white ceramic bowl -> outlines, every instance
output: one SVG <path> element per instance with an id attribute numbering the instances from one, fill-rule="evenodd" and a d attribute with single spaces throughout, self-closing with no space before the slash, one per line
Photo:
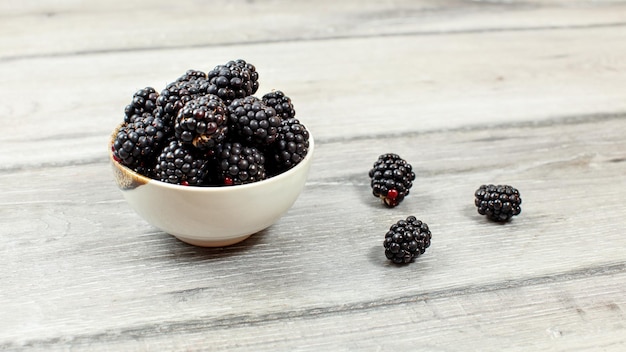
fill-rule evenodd
<path id="1" fill-rule="evenodd" d="M 237 243 L 275 223 L 284 214 L 289 210 L 303 189 L 308 175 L 314 149 L 314 137 L 310 136 L 308 154 L 299 164 L 283 173 L 262 181 L 241 185 L 217 187 L 201 187 L 174 185 L 158 181 L 136 173 L 117 162 L 110 152 L 110 157 L 116 181 L 124 197 L 131 207 L 147 222 L 189 244 L 207 247 L 220 247 Z"/>

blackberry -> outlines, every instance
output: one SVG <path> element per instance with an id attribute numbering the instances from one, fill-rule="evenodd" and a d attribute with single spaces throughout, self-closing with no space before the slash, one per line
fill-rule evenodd
<path id="1" fill-rule="evenodd" d="M 139 90 L 134 93 L 131 103 L 125 107 L 125 116 L 124 121 L 129 122 L 137 116 L 141 116 L 145 113 L 153 113 L 156 107 L 156 102 L 159 96 L 155 89 L 151 87 L 146 87 Z"/>
<path id="2" fill-rule="evenodd" d="M 262 98 L 262 100 L 265 105 L 272 107 L 275 109 L 277 115 L 283 119 L 287 119 L 294 118 L 296 113 L 293 105 L 290 98 L 284 95 L 282 91 L 278 90 L 265 94 Z"/>
<path id="3" fill-rule="evenodd" d="M 175 137 L 185 143 L 192 144 L 194 147 L 205 150 L 211 150 L 224 141 L 228 132 L 227 120 L 228 110 L 222 100 L 217 96 L 208 94 L 191 100 L 185 104 L 183 108 L 179 110 L 174 126 Z"/>
<path id="4" fill-rule="evenodd" d="M 204 73 L 196 70 L 189 70 L 175 81 L 168 84 L 161 92 L 156 102 L 159 109 L 160 117 L 165 121 L 173 125 L 180 109 L 188 102 L 193 99 L 207 94 L 209 84 Z"/>
<path id="5" fill-rule="evenodd" d="M 257 91 L 259 86 L 258 81 L 258 74 L 255 67 L 244 60 L 238 60 L 230 61 L 224 65 L 218 65 L 213 70 L 209 71 L 207 75 L 210 85 L 208 91 L 209 93 L 217 95 L 224 100 L 227 105 L 235 99 L 252 95 Z"/>
<path id="6" fill-rule="evenodd" d="M 155 175 L 157 179 L 163 182 L 188 186 L 197 186 L 202 185 L 207 171 L 208 161 L 206 157 L 191 146 L 185 144 L 178 140 L 173 139 L 162 150 L 157 158 L 155 169 Z"/>
<path id="7" fill-rule="evenodd" d="M 197 80 L 205 80 L 207 79 L 207 75 L 205 72 L 198 70 L 193 69 L 189 69 L 182 75 L 178 78 L 177 77 L 176 82 L 187 82 Z"/>
<path id="8" fill-rule="evenodd" d="M 412 186 L 412 182 L 415 178 L 415 174 L 412 170 L 412 166 L 396 154 L 388 153 L 379 156 L 378 160 L 374 163 L 373 168 L 369 171 L 369 175 L 371 182 L 372 191 L 374 196 L 382 199 L 385 204 L 390 207 L 396 207 L 409 193 L 409 191 Z"/>
<path id="9" fill-rule="evenodd" d="M 257 148 L 245 146 L 237 142 L 226 142 L 221 146 L 216 154 L 218 169 L 217 181 L 222 185 L 234 185 L 251 183 L 262 180 L 266 178 L 265 163 L 265 157 Z"/>
<path id="10" fill-rule="evenodd" d="M 431 238 L 431 233 L 427 224 L 419 220 L 414 216 L 409 216 L 404 220 L 400 220 L 391 226 L 385 237 L 383 244 L 386 258 L 397 264 L 406 264 L 414 261 L 419 255 L 424 254 L 425 250 L 430 246 Z"/>
<path id="11" fill-rule="evenodd" d="M 116 135 L 112 148 L 114 158 L 124 165 L 143 175 L 150 176 L 149 172 L 152 168 L 154 158 L 168 138 L 170 133 L 168 126 L 159 118 L 149 113 L 145 113 L 140 116 L 136 116 L 131 122 L 126 122 L 121 126 Z"/>
<path id="12" fill-rule="evenodd" d="M 259 98 L 252 96 L 235 99 L 229 106 L 229 120 L 234 132 L 240 136 L 243 141 L 259 146 L 266 146 L 272 144 L 276 139 L 278 135 L 278 129 L 281 125 L 281 119 L 276 115 L 276 111 L 273 108 L 266 106 Z"/>
<path id="13" fill-rule="evenodd" d="M 272 146 L 268 155 L 271 160 L 273 167 L 272 173 L 277 174 L 285 171 L 291 168 L 297 164 L 307 155 L 309 146 L 309 133 L 305 126 L 301 124 L 298 119 L 292 118 L 284 120 L 278 130 L 278 136 L 276 141 Z"/>
<path id="14" fill-rule="evenodd" d="M 488 185 L 481 185 L 475 192 L 475 203 L 478 213 L 482 215 L 486 215 L 490 220 L 498 222 L 505 222 L 509 220 L 513 217 L 521 213 L 521 206 L 522 200 L 519 191 L 515 188 L 509 185 L 496 185 L 490 184 Z"/>

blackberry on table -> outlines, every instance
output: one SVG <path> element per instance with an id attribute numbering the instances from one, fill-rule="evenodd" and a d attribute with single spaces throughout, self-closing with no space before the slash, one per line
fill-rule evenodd
<path id="1" fill-rule="evenodd" d="M 151 87 L 147 87 L 138 90 L 133 94 L 132 102 L 125 107 L 125 116 L 124 121 L 129 122 L 137 116 L 141 116 L 145 113 L 153 113 L 156 107 L 156 102 L 159 96 L 155 89 Z"/>
<path id="2" fill-rule="evenodd" d="M 305 126 L 296 118 L 291 118 L 283 120 L 278 130 L 278 134 L 277 139 L 268 152 L 268 158 L 272 158 L 269 161 L 274 169 L 272 174 L 277 174 L 285 171 L 291 168 L 300 162 L 307 155 L 309 147 L 309 133 Z"/>
<path id="3" fill-rule="evenodd" d="M 265 163 L 265 157 L 257 148 L 245 146 L 237 142 L 226 142 L 221 146 L 216 154 L 218 172 L 217 179 L 220 185 L 234 185 L 245 184 L 263 180 L 266 178 Z"/>
<path id="4" fill-rule="evenodd" d="M 266 94 L 261 98 L 264 104 L 275 109 L 277 115 L 283 119 L 287 119 L 294 118 L 296 113 L 293 105 L 290 98 L 281 91 L 277 90 Z"/>
<path id="5" fill-rule="evenodd" d="M 173 124 L 177 116 L 180 109 L 188 102 L 193 99 L 207 94 L 209 84 L 204 73 L 196 70 L 189 70 L 175 81 L 168 84 L 161 92 L 156 102 L 160 113 L 160 117 L 165 121 Z"/>
<path id="6" fill-rule="evenodd" d="M 258 77 L 255 66 L 241 59 L 230 61 L 224 65 L 219 65 L 207 73 L 208 81 L 210 85 L 208 88 L 208 93 L 217 95 L 224 100 L 227 105 L 235 99 L 253 95 L 259 88 Z"/>
<path id="7" fill-rule="evenodd" d="M 490 184 L 488 185 L 481 185 L 475 192 L 475 203 L 478 213 L 482 215 L 486 215 L 488 219 L 498 222 L 504 222 L 509 221 L 512 217 L 521 214 L 521 206 L 522 200 L 519 191 L 515 188 L 509 185 L 496 185 Z"/>
<path id="8" fill-rule="evenodd" d="M 276 116 L 276 112 L 273 108 L 266 106 L 259 98 L 252 96 L 235 99 L 229 106 L 229 120 L 234 132 L 240 136 L 245 142 L 259 146 L 266 146 L 272 144 L 276 139 L 278 135 L 278 129 L 281 125 L 281 121 L 280 117 Z"/>
<path id="9" fill-rule="evenodd" d="M 158 117 L 156 117 L 149 113 L 145 113 L 140 116 L 136 116 L 132 121 L 123 123 L 117 132 L 112 147 L 113 157 L 122 164 L 132 169 L 141 174 L 148 176 L 153 165 L 155 156 L 160 150 L 170 134 L 168 126 Z"/>
<path id="10" fill-rule="evenodd" d="M 386 258 L 397 264 L 406 264 L 414 261 L 419 255 L 424 254 L 425 250 L 430 246 L 432 236 L 427 224 L 419 220 L 414 216 L 409 216 L 404 220 L 400 220 L 391 226 L 385 237 L 383 244 Z"/>
<path id="11" fill-rule="evenodd" d="M 415 178 L 415 174 L 412 169 L 412 166 L 398 155 L 391 153 L 379 155 L 378 160 L 374 163 L 373 168 L 368 172 L 371 179 L 371 186 L 373 195 L 381 199 L 388 207 L 396 207 L 409 193 L 409 191 L 412 186 L 412 182 Z"/>
<path id="12" fill-rule="evenodd" d="M 214 95 L 208 94 L 191 100 L 185 104 L 183 108 L 179 110 L 174 126 L 175 136 L 184 143 L 192 144 L 194 147 L 205 150 L 209 150 L 214 149 L 225 140 L 228 132 L 228 109 L 220 98 Z"/>
<path id="13" fill-rule="evenodd" d="M 203 184 L 209 162 L 204 154 L 198 152 L 194 147 L 185 144 L 173 138 L 163 149 L 157 157 L 155 169 L 155 175 L 157 179 L 163 182 L 188 186 L 199 186 Z"/>

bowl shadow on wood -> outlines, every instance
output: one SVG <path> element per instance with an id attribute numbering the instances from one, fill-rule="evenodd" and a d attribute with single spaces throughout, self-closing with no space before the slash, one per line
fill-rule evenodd
<path id="1" fill-rule="evenodd" d="M 168 241 L 167 249 L 172 257 L 179 261 L 190 263 L 199 262 L 204 262 L 208 260 L 225 260 L 235 256 L 239 256 L 247 252 L 263 241 L 264 236 L 269 232 L 269 228 L 262 230 L 252 235 L 243 241 L 238 243 L 223 247 L 207 247 L 195 246 L 184 242 L 165 232 L 161 232 L 164 238 L 164 241 Z"/>

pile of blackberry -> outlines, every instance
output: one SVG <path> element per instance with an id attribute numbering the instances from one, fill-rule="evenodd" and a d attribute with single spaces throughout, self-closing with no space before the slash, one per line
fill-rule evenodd
<path id="1" fill-rule="evenodd" d="M 290 97 L 279 90 L 274 90 L 259 97 L 254 96 L 259 87 L 259 76 L 255 66 L 239 58 L 217 66 L 208 72 L 192 69 L 187 71 L 159 91 L 152 87 L 145 87 L 135 92 L 124 110 L 124 120 L 116 132 L 112 145 L 112 157 L 123 165 L 142 175 L 164 182 L 188 186 L 229 186 L 260 181 L 277 175 L 295 166 L 307 155 L 309 146 L 309 133 L 305 126 L 295 117 L 296 113 Z"/>

